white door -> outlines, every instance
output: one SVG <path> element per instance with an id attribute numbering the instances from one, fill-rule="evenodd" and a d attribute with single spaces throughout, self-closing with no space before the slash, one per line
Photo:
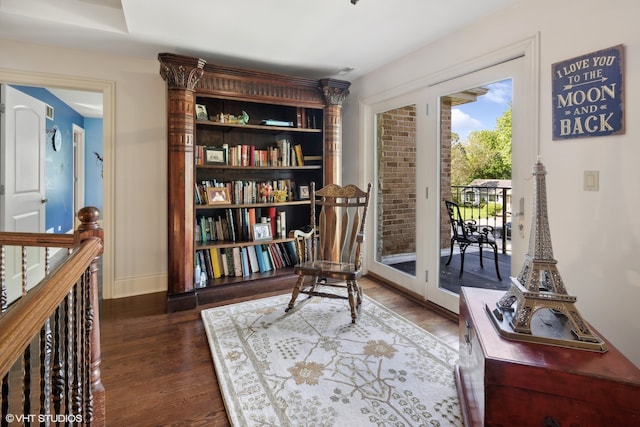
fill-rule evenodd
<path id="1" fill-rule="evenodd" d="M 492 83 L 508 79 L 512 80 L 513 93 L 512 104 L 512 201 L 530 200 L 533 190 L 530 178 L 532 168 L 536 160 L 537 146 L 534 136 L 533 122 L 526 117 L 527 111 L 532 111 L 531 105 L 533 101 L 526 91 L 530 83 L 526 81 L 525 62 L 524 58 L 520 57 L 431 86 L 428 90 L 428 98 L 430 107 L 428 141 L 430 153 L 425 159 L 424 169 L 429 171 L 426 182 L 426 187 L 437 190 L 432 192 L 433 196 L 428 198 L 426 211 L 440 220 L 429 222 L 429 228 L 424 235 L 429 244 L 426 253 L 427 270 L 435 272 L 427 282 L 426 294 L 427 299 L 453 312 L 458 313 L 459 307 L 458 294 L 445 289 L 439 285 L 440 269 L 440 258 L 442 254 L 440 235 L 441 189 L 441 138 L 442 100 L 471 89 L 482 87 Z M 512 248 L 511 272 L 504 272 L 502 281 L 508 285 L 510 275 L 517 274 L 522 264 L 528 240 L 523 222 L 527 217 L 520 215 L 519 209 L 526 209 L 522 203 L 516 203 L 514 218 L 518 218 L 511 240 Z M 444 120 L 451 120 L 446 114 Z"/>
<path id="2" fill-rule="evenodd" d="M 423 173 L 417 165 L 417 160 L 425 156 L 426 103 L 424 90 L 418 90 L 371 105 L 373 125 L 374 163 L 373 169 L 374 175 L 372 195 L 368 217 L 373 230 L 373 239 L 366 239 L 374 245 L 367 247 L 368 271 L 394 283 L 415 294 L 424 295 L 425 271 L 422 259 L 416 255 L 423 251 L 424 241 L 421 237 L 425 222 L 419 213 L 424 211 L 424 198 L 415 196 L 419 191 L 417 186 Z"/>
<path id="3" fill-rule="evenodd" d="M 45 145 L 47 137 L 45 104 L 21 92 L 6 85 L 1 85 L 0 90 L 4 113 L 0 115 L 0 227 L 1 231 L 20 232 L 44 232 L 45 224 L 45 181 L 44 177 Z M 11 302 L 22 293 L 22 268 L 20 248 L 12 248 L 7 251 L 6 277 L 8 298 Z M 44 249 L 27 248 L 27 289 L 36 284 L 44 277 Z"/>

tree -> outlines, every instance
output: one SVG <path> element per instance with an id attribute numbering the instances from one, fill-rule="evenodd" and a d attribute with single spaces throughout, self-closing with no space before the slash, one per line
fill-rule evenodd
<path id="1" fill-rule="evenodd" d="M 466 185 L 474 179 L 511 179 L 511 107 L 497 119 L 496 130 L 487 130 L 471 131 L 466 142 L 452 141 L 451 153 L 452 163 L 452 185 Z"/>

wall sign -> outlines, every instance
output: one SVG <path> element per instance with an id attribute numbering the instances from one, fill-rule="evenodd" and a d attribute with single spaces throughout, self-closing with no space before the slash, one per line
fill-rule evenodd
<path id="1" fill-rule="evenodd" d="M 553 140 L 587 137 L 624 134 L 623 95 L 623 45 L 620 45 L 556 63 L 552 65 L 553 117 Z"/>

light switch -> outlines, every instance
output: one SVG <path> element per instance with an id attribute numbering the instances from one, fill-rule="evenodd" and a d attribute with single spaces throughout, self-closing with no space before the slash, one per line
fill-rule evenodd
<path id="1" fill-rule="evenodd" d="M 599 191 L 599 171 L 584 171 L 584 191 Z"/>

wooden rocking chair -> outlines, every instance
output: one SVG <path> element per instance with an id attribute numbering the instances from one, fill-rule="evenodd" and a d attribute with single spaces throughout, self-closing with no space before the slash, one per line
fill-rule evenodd
<path id="1" fill-rule="evenodd" d="M 362 272 L 362 254 L 367 210 L 371 188 L 369 183 L 366 192 L 354 185 L 340 186 L 332 183 L 319 190 L 315 191 L 315 184 L 311 182 L 310 228 L 306 231 L 296 230 L 294 234 L 299 261 L 294 270 L 298 277 L 286 312 L 293 308 L 299 294 L 332 298 L 348 299 L 351 311 L 352 324 L 356 321 L 362 300 L 362 288 L 357 282 Z M 318 291 L 319 285 L 346 289 L 346 295 Z M 316 207 L 320 208 L 317 225 L 316 222 Z M 303 283 L 307 277 L 312 278 L 308 284 Z"/>

